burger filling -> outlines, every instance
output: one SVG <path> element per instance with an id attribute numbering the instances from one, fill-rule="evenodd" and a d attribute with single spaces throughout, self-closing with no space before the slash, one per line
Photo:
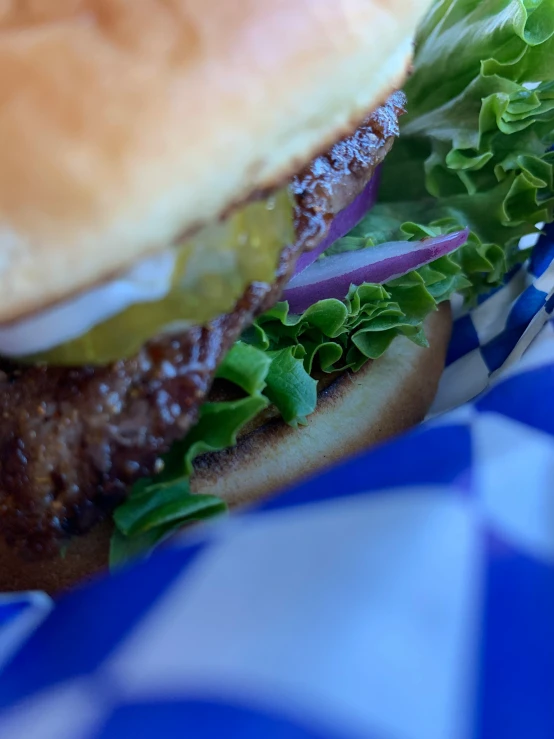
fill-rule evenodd
<path id="1" fill-rule="evenodd" d="M 0 532 L 8 543 L 30 556 L 52 556 L 65 537 L 85 532 L 124 500 L 133 484 L 163 469 L 162 457 L 176 440 L 182 439 L 197 419 L 199 409 L 209 393 L 217 367 L 255 317 L 276 303 L 301 254 L 316 249 L 328 235 L 334 218 L 363 192 L 398 134 L 398 116 L 403 112 L 404 96 L 397 92 L 351 136 L 343 139 L 296 176 L 289 187 L 262 201 L 248 203 L 222 222 L 208 226 L 185 243 L 143 267 L 143 280 L 153 299 L 144 300 L 139 289 L 127 287 L 128 302 L 123 310 L 107 317 L 118 301 L 101 300 L 114 290 L 114 282 L 17 324 L 0 328 L 0 352 L 6 357 L 2 365 L 0 477 Z"/>
<path id="2" fill-rule="evenodd" d="M 80 295 L 73 304 L 57 306 L 24 324 L 0 327 L 0 420 L 0 534 L 18 550 L 32 557 L 54 555 L 66 537 L 86 531 L 97 521 L 113 513 L 112 562 L 120 562 L 154 546 L 185 523 L 219 513 L 225 506 L 216 496 L 192 494 L 190 482 L 198 456 L 232 447 L 240 431 L 271 406 L 291 426 L 300 426 L 315 408 L 319 378 L 357 369 L 382 355 L 399 335 L 425 347 L 424 320 L 442 302 L 459 292 L 468 303 L 504 284 L 507 275 L 532 254 L 521 240 L 538 234 L 537 224 L 554 222 L 554 105 L 551 57 L 554 37 L 551 2 L 435 1 L 418 31 L 413 71 L 405 86 L 410 111 L 402 120 L 402 135 L 386 159 L 377 204 L 368 211 L 375 197 L 375 172 L 396 136 L 405 98 L 398 92 L 368 118 L 364 125 L 315 160 L 269 200 L 249 203 L 162 255 L 161 260 L 120 281 L 127 285 L 104 285 L 102 294 Z M 532 264 L 534 274 L 543 274 L 546 256 L 539 250 Z"/>

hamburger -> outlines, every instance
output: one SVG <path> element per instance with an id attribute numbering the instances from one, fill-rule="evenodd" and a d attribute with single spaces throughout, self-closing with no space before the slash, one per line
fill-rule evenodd
<path id="1" fill-rule="evenodd" d="M 450 329 L 449 297 L 459 291 L 469 300 L 501 283 L 507 270 L 527 256 L 518 247 L 520 238 L 551 217 L 550 111 L 547 85 L 522 93 L 550 36 L 531 46 L 516 30 L 520 15 L 503 22 L 497 3 L 414 0 L 387 0 L 241 2 L 182 0 L 46 0 L 42 3 L 8 4 L 0 17 L 0 123 L 4 144 L 0 149 L 0 357 L 0 589 L 62 589 L 107 566 L 148 552 L 182 526 L 272 494 L 294 480 L 421 421 L 432 402 L 443 367 Z M 530 48 L 535 66 L 501 76 L 483 69 L 480 43 L 497 23 L 486 58 L 509 67 L 506 40 L 516 68 Z M 486 132 L 479 127 L 496 94 L 508 105 Z M 414 72 L 403 90 L 418 36 Z M 526 182 L 524 205 L 517 204 Z"/>

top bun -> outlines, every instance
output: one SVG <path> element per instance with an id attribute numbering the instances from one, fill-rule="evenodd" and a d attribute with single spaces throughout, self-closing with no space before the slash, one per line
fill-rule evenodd
<path id="1" fill-rule="evenodd" d="M 0 6 L 0 322 L 17 318 L 109 277 L 220 214 L 255 191 L 278 183 L 353 127 L 401 83 L 410 60 L 413 34 L 430 0 L 114 0 L 5 0 Z"/>

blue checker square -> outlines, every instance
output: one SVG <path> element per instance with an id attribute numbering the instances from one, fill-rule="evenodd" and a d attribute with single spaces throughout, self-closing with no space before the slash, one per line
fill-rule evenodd
<path id="1" fill-rule="evenodd" d="M 515 302 L 508 318 L 506 326 L 507 330 L 518 327 L 528 326 L 531 321 L 546 304 L 548 296 L 545 292 L 538 290 L 533 286 L 530 286 Z"/>
<path id="2" fill-rule="evenodd" d="M 485 345 L 481 347 L 481 353 L 491 374 L 501 368 L 508 359 L 518 344 L 524 329 L 517 325 L 507 330 Z"/>
<path id="3" fill-rule="evenodd" d="M 188 700 L 190 701 L 163 701 L 141 704 L 126 704 L 118 707 L 98 734 L 98 739 L 121 739 L 126 736 L 136 739 L 181 739 L 184 735 L 183 731 L 186 726 L 186 735 L 198 739 L 224 739 L 224 737 L 239 737 L 243 739 L 344 739 L 343 735 L 328 731 L 321 731 L 297 720 L 293 721 L 283 716 L 245 706 L 226 704 L 214 701 Z"/>
<path id="4" fill-rule="evenodd" d="M 0 629 L 18 618 L 32 606 L 26 598 L 19 598 L 5 603 L 0 603 Z"/>
<path id="5" fill-rule="evenodd" d="M 486 344 L 481 347 L 482 355 L 491 373 L 495 372 L 503 366 L 519 343 L 527 328 L 535 318 L 548 304 L 549 298 L 548 294 L 531 285 L 513 302 L 506 320 L 505 329 Z"/>
<path id="6" fill-rule="evenodd" d="M 476 349 L 480 347 L 480 340 L 470 314 L 462 317 L 454 322 L 452 340 L 449 347 L 446 362 L 447 367 Z"/>
<path id="7" fill-rule="evenodd" d="M 39 626 L 49 615 L 53 607 L 53 601 L 43 593 L 33 592 L 32 593 L 10 594 L 0 595 L 0 675 L 2 669 L 25 643 Z"/>
<path id="8" fill-rule="evenodd" d="M 529 270 L 535 277 L 540 277 L 545 273 L 552 263 L 554 259 L 554 224 L 548 224 L 545 229 L 545 234 L 534 248 L 531 256 Z"/>
<path id="9" fill-rule="evenodd" d="M 554 411 L 551 400 L 554 396 L 554 365 L 548 365 L 505 380 L 501 385 L 495 387 L 481 399 L 476 402 L 476 409 L 482 412 L 493 412 L 501 414 L 554 436 Z"/>
<path id="10" fill-rule="evenodd" d="M 479 684 L 478 690 L 475 735 L 476 739 L 520 739 L 525 736 L 534 739 L 550 739 L 554 734 L 554 714 L 552 710 L 552 698 L 554 686 L 554 642 L 553 635 L 554 613 L 554 563 L 546 564 L 512 549 L 507 549 L 507 555 L 489 558 L 485 576 L 485 615 L 480 647 Z"/>

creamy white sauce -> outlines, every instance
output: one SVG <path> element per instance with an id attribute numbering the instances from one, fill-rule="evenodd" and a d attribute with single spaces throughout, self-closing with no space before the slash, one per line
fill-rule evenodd
<path id="1" fill-rule="evenodd" d="M 171 287 L 173 273 L 176 265 L 176 250 L 168 250 L 160 254 L 142 261 L 122 276 L 80 294 L 74 298 L 58 303 L 47 309 L 15 322 L 8 324 L 0 325 L 0 354 L 10 357 L 21 357 L 47 350 L 84 335 L 97 325 L 109 319 L 135 304 L 159 301 L 166 297 Z"/>

